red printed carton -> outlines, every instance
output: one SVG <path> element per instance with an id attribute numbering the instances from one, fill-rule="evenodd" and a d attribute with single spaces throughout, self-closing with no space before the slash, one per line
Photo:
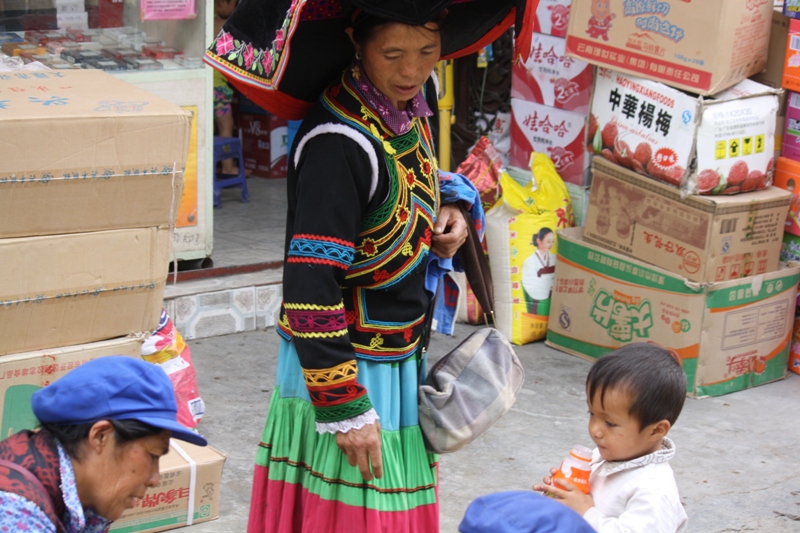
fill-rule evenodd
<path id="1" fill-rule="evenodd" d="M 571 0 L 539 0 L 534 23 L 534 32 L 547 34 L 560 37 L 566 37 L 570 11 Z"/>
<path id="2" fill-rule="evenodd" d="M 593 66 L 565 54 L 565 39 L 548 35 L 535 33 L 532 38 L 532 47 L 529 56 L 523 61 L 516 61 L 512 68 L 512 82 L 511 97 L 562 109 L 587 113 L 590 105 L 593 71 Z"/>
<path id="3" fill-rule="evenodd" d="M 772 0 L 673 0 L 669 1 L 597 0 L 572 0 L 567 39 L 567 53 L 588 62 L 661 82 L 699 94 L 710 95 L 732 86 L 741 80 L 763 70 L 766 63 L 773 8 Z"/>
<path id="4" fill-rule="evenodd" d="M 775 130 L 779 90 L 748 80 L 743 80 L 733 87 L 712 97 L 696 97 L 657 82 L 631 76 L 600 67 L 596 75 L 589 127 L 589 139 L 594 152 L 617 164 L 681 188 L 684 194 L 732 194 L 762 189 L 771 184 L 774 167 Z"/>
<path id="5" fill-rule="evenodd" d="M 561 178 L 566 182 L 581 185 L 588 183 L 589 174 L 590 154 L 585 150 L 586 138 L 586 118 L 584 114 L 563 110 L 516 98 L 512 98 L 511 148 L 509 158 L 510 165 L 521 168 L 530 168 L 530 157 L 533 152 L 545 153 L 552 159 Z"/>

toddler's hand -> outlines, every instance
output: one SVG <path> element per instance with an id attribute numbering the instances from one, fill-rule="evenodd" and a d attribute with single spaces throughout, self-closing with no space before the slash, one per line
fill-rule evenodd
<path id="1" fill-rule="evenodd" d="M 591 508 L 594 506 L 593 499 L 590 495 L 585 494 L 568 481 L 563 479 L 554 480 L 545 478 L 545 483 L 542 485 L 536 485 L 532 488 L 536 491 L 542 491 L 550 495 L 575 511 L 582 516 Z"/>

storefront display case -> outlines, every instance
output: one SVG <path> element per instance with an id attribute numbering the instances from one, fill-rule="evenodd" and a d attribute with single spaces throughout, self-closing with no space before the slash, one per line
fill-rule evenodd
<path id="1" fill-rule="evenodd" d="M 205 0 L 0 0 L 0 50 L 7 55 L 20 57 L 26 62 L 40 62 L 53 69 L 89 68 L 101 69 L 182 107 L 192 114 L 190 150 L 186 165 L 184 189 L 173 238 L 175 255 L 180 260 L 195 260 L 210 257 L 213 246 L 213 132 L 212 70 L 201 62 L 204 50 L 213 37 L 213 1 Z"/>

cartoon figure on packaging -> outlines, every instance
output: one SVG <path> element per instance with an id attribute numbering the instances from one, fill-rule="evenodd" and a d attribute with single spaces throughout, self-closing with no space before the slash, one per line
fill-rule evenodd
<path id="1" fill-rule="evenodd" d="M 539 316 L 549 316 L 550 299 L 556 261 L 556 256 L 550 252 L 555 242 L 555 234 L 550 228 L 544 227 L 532 235 L 532 245 L 537 248 L 524 262 L 522 268 L 522 282 L 527 312 Z"/>
<path id="2" fill-rule="evenodd" d="M 589 26 L 587 30 L 587 34 L 594 38 L 601 38 L 605 41 L 608 41 L 608 32 L 611 27 L 611 21 L 616 15 L 610 12 L 609 0 L 592 0 L 592 4 L 591 11 L 593 16 L 589 20 Z"/>

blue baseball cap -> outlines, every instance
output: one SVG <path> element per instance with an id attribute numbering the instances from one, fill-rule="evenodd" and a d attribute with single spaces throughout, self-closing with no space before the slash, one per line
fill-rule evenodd
<path id="1" fill-rule="evenodd" d="M 76 425 L 93 423 L 102 420 L 136 420 L 154 427 L 170 431 L 175 438 L 201 446 L 207 445 L 207 440 L 184 426 L 177 421 L 177 405 L 172 382 L 161 367 L 132 357 L 122 356 L 106 356 L 88 362 L 69 372 L 61 378 L 34 393 L 31 400 L 33 412 L 39 421 L 44 423 Z"/>
<path id="2" fill-rule="evenodd" d="M 528 490 L 493 493 L 479 497 L 470 503 L 458 530 L 461 533 L 595 533 L 594 529 L 576 512 L 556 500 Z"/>

